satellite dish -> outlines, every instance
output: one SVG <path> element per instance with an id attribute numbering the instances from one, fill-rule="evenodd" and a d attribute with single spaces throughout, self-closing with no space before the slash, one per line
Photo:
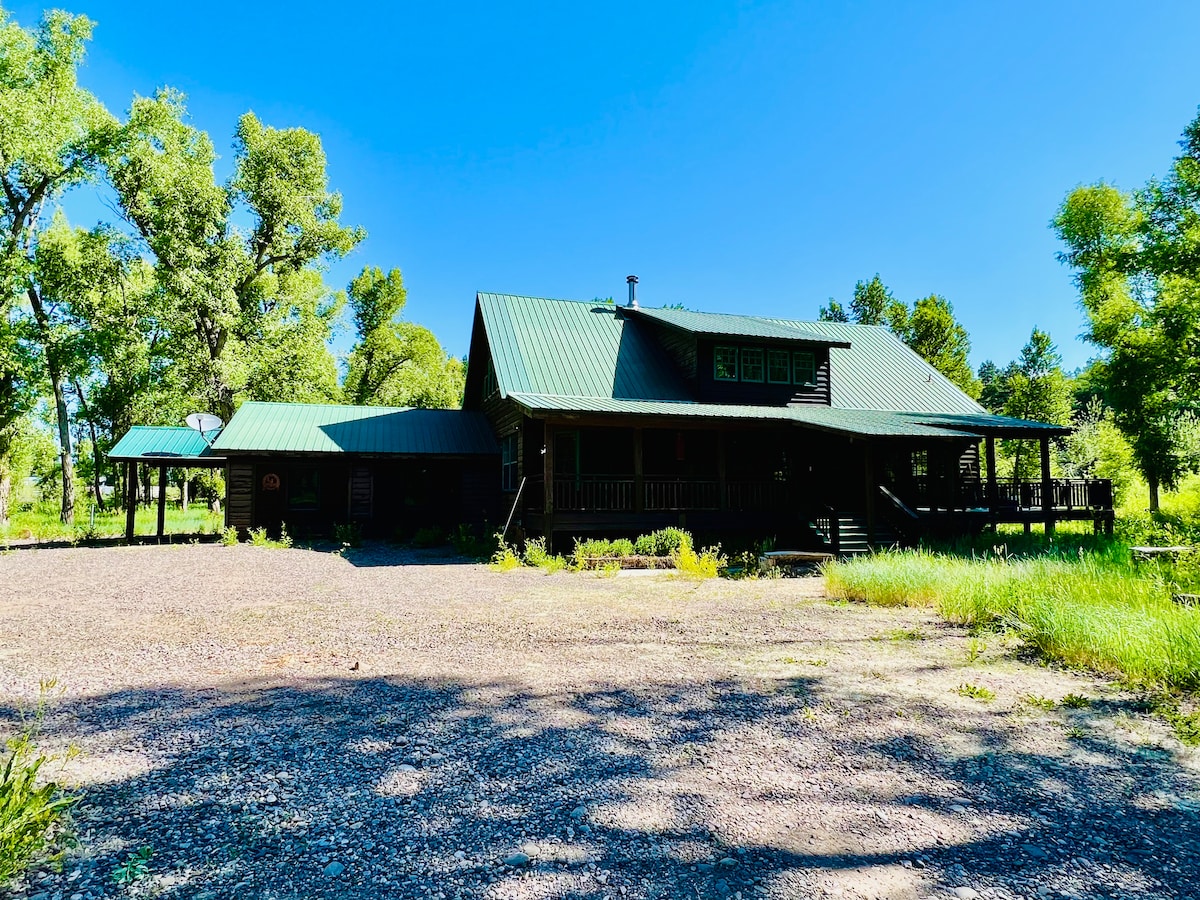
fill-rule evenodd
<path id="1" fill-rule="evenodd" d="M 207 413 L 192 413 L 187 416 L 185 420 L 188 426 L 197 431 L 208 442 L 208 434 L 218 431 L 223 425 L 222 421 L 218 416 Z"/>

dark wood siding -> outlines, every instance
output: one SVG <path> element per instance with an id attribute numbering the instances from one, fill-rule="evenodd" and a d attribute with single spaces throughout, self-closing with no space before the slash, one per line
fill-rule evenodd
<path id="1" fill-rule="evenodd" d="M 254 502 L 254 468 L 252 462 L 245 460 L 230 460 L 227 469 L 227 482 L 226 525 L 241 528 L 249 528 L 253 526 Z"/>
<path id="2" fill-rule="evenodd" d="M 675 328 L 663 327 L 654 327 L 655 339 L 668 354 L 683 377 L 689 380 L 694 380 L 697 375 L 697 340 L 694 335 Z"/>
<path id="3" fill-rule="evenodd" d="M 350 519 L 355 520 L 371 519 L 373 512 L 374 486 L 374 475 L 370 465 L 363 463 L 357 463 L 352 466 L 350 480 Z"/>
<path id="4" fill-rule="evenodd" d="M 756 405 L 830 405 L 830 369 L 828 348 L 821 346 L 798 346 L 793 343 L 766 342 L 737 340 L 713 340 L 708 338 L 698 341 L 696 387 L 697 399 L 703 402 Z M 769 349 L 806 350 L 814 353 L 816 365 L 816 384 L 810 388 L 802 385 L 716 381 L 714 377 L 713 365 L 714 347 L 727 346 Z"/>

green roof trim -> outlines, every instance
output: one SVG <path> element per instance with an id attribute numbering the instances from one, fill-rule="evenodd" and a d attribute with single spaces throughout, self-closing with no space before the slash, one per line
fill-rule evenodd
<path id="1" fill-rule="evenodd" d="M 499 449 L 489 424 L 483 414 L 471 411 L 291 403 L 248 402 L 242 405 L 214 443 L 213 449 L 227 455 L 269 453 L 392 455 L 396 456 L 435 455 L 457 456 L 499 454 Z"/>
<path id="2" fill-rule="evenodd" d="M 689 332 L 706 336 L 787 340 L 848 348 L 851 344 L 843 339 L 809 330 L 804 323 L 733 314 L 709 313 L 676 309 L 622 308 L 622 315 L 655 321 Z"/>
<path id="3" fill-rule="evenodd" d="M 173 461 L 177 463 L 193 462 L 208 465 L 223 463 L 223 459 L 212 453 L 208 444 L 198 432 L 189 427 L 181 426 L 133 426 L 108 453 L 110 460 L 121 462 L 156 462 Z"/>

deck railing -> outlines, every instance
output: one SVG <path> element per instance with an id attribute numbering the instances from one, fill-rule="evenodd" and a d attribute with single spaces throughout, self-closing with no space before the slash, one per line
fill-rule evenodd
<path id="1" fill-rule="evenodd" d="M 787 508 L 789 503 L 788 484 L 772 480 L 732 480 L 725 482 L 723 497 L 721 481 L 712 479 L 668 478 L 646 475 L 641 481 L 641 509 L 648 512 L 711 511 L 723 509 L 742 512 L 774 511 Z M 638 479 L 630 476 L 587 475 L 555 477 L 553 484 L 553 502 L 555 510 L 566 511 L 627 512 L 637 510 Z"/>
<path id="2" fill-rule="evenodd" d="M 915 484 L 909 493 L 901 496 L 909 505 L 921 509 L 955 509 L 960 510 L 987 509 L 1035 512 L 1044 509 L 1043 496 L 1044 484 L 1040 481 L 998 481 L 995 485 L 995 500 L 990 502 L 988 494 L 989 487 L 986 482 L 972 480 L 958 483 L 953 489 L 948 485 Z M 1057 511 L 1096 510 L 1111 510 L 1113 505 L 1112 481 L 1104 479 L 1058 478 L 1050 481 L 1050 509 Z M 949 502 L 953 491 L 953 503 Z"/>

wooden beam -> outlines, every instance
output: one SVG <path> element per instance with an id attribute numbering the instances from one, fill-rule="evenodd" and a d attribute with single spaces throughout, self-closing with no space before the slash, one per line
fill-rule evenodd
<path id="1" fill-rule="evenodd" d="M 988 435 L 985 439 L 985 447 L 987 471 L 987 498 L 989 509 L 994 509 L 998 501 L 995 437 Z"/>
<path id="2" fill-rule="evenodd" d="M 543 471 L 544 501 L 543 510 L 543 531 L 548 551 L 553 552 L 554 472 L 554 427 L 548 422 L 544 426 Z"/>
<path id="3" fill-rule="evenodd" d="M 1051 480 L 1050 457 L 1050 436 L 1042 436 L 1040 440 L 1041 463 L 1042 501 L 1045 533 L 1050 536 L 1054 531 L 1053 502 L 1053 485 Z"/>
<path id="4" fill-rule="evenodd" d="M 718 493 L 718 508 L 724 510 L 728 508 L 727 483 L 727 431 L 718 429 L 717 437 Z"/>
<path id="5" fill-rule="evenodd" d="M 644 440 L 643 427 L 635 426 L 633 430 L 634 438 L 633 450 L 634 478 L 634 491 L 633 504 L 635 512 L 640 513 L 644 511 L 645 496 L 644 487 Z"/>
<path id="6" fill-rule="evenodd" d="M 137 500 L 137 462 L 131 461 L 126 464 L 126 542 L 132 542 L 135 535 L 135 520 Z"/>
<path id="7" fill-rule="evenodd" d="M 868 544 L 873 546 L 875 541 L 875 497 L 876 489 L 874 469 L 873 448 L 871 441 L 865 441 L 864 447 L 865 499 L 865 508 Z"/>
<path id="8" fill-rule="evenodd" d="M 157 539 L 161 542 L 165 532 L 165 520 L 167 477 L 167 469 L 166 465 L 160 465 L 158 471 L 158 496 L 157 519 Z"/>

